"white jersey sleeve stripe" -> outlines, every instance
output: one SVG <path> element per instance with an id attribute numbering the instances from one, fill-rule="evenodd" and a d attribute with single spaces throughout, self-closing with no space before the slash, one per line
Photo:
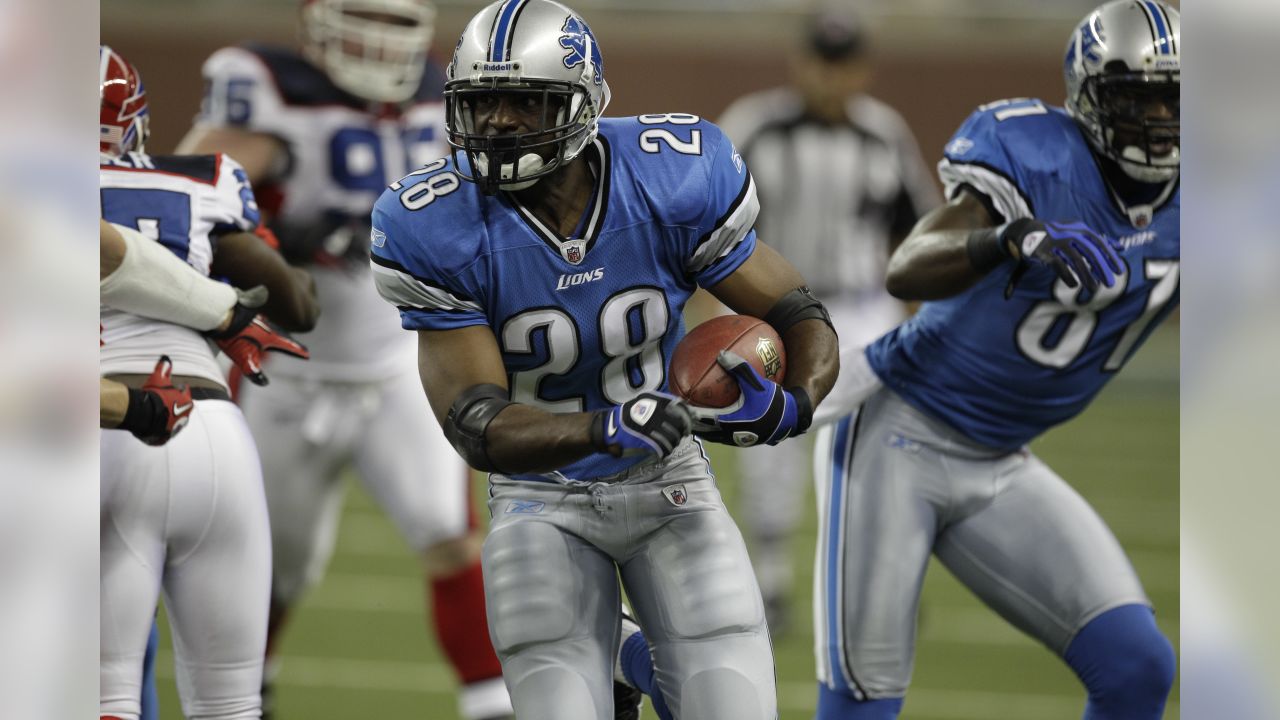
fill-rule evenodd
<path id="1" fill-rule="evenodd" d="M 373 271 L 375 284 L 382 297 L 398 307 L 408 307 L 426 310 L 434 310 L 454 312 L 484 312 L 478 303 L 462 298 L 443 289 L 429 285 L 399 268 L 393 267 L 391 261 L 375 256 L 370 265 Z"/>
<path id="2" fill-rule="evenodd" d="M 749 174 L 742 192 L 712 231 L 707 234 L 698 244 L 692 256 L 686 263 L 686 270 L 691 274 L 697 274 L 728 254 L 745 239 L 753 227 L 760 209 L 754 180 Z"/>
<path id="3" fill-rule="evenodd" d="M 951 198 L 961 185 L 969 185 L 989 198 L 998 212 L 1003 216 L 1005 223 L 1018 219 L 1035 217 L 1030 203 L 1020 189 L 1005 176 L 982 165 L 968 163 L 954 162 L 945 158 L 938 163 L 938 174 L 944 185 L 946 197 Z"/>

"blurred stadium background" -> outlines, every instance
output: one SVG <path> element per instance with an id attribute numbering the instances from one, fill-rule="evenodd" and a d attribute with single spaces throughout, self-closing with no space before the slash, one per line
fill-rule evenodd
<path id="1" fill-rule="evenodd" d="M 281 718 L 456 718 L 452 677 L 427 635 L 420 607 L 422 591 L 414 560 L 367 496 L 351 488 L 336 556 L 324 583 L 309 596 L 285 639 L 277 705 Z M 1061 51 L 1073 24 L 1097 3 L 1091 0 L 878 0 L 860 4 L 872 29 L 877 69 L 871 92 L 902 111 L 931 163 L 956 125 L 978 104 L 1003 97 L 1036 96 L 1058 105 L 1062 99 Z M 1161 329 L 1087 413 L 1038 442 L 1035 449 L 1094 504 L 1123 542 L 1158 609 L 1159 625 L 1178 646 L 1178 407 L 1178 331 L 1175 325 Z M 786 55 L 796 44 L 807 3 L 772 0 L 580 0 L 569 3 L 584 14 L 600 39 L 614 99 L 609 114 L 691 112 L 714 118 L 738 95 L 783 81 Z M 927 584 L 915 678 L 903 718 L 919 720 L 1064 720 L 1080 717 L 1084 697 L 1071 673 L 1042 648 L 1011 630 L 938 567 Z M 152 110 L 152 152 L 170 152 L 197 111 L 201 93 L 200 64 L 215 48 L 248 39 L 292 43 L 296 0 L 102 0 L 101 38 L 136 63 L 145 78 Z M 811 718 L 815 697 L 808 603 L 814 528 L 812 518 L 794 544 L 799 595 L 791 634 L 776 643 L 782 720 Z M 465 21 L 484 3 L 437 0 L 436 58 L 446 57 Z M 166 634 L 160 659 L 162 719 L 180 719 Z M 732 459 L 722 453 L 716 465 L 723 491 L 732 507 L 737 487 Z M 1176 688 L 1167 718 L 1179 718 Z"/>

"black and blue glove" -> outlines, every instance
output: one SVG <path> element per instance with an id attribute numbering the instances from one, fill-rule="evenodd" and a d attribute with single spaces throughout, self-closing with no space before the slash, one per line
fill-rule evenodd
<path id="1" fill-rule="evenodd" d="M 721 351 L 716 360 L 737 382 L 741 393 L 739 400 L 728 408 L 714 409 L 707 408 L 695 409 L 696 421 L 693 434 L 710 441 L 744 447 L 762 444 L 775 445 L 785 439 L 804 433 L 812 422 L 813 406 L 806 392 L 801 387 L 785 388 L 760 375 L 746 360 L 734 353 Z"/>
<path id="2" fill-rule="evenodd" d="M 1010 258 L 1020 262 L 1005 292 L 1009 295 L 1029 265 L 1043 265 L 1049 267 L 1069 288 L 1076 288 L 1082 283 L 1091 292 L 1095 292 L 1100 284 L 1113 287 L 1117 276 L 1124 273 L 1124 264 L 1118 253 L 1121 248 L 1114 240 L 1100 235 L 1081 222 L 1048 222 L 1030 218 L 1021 218 L 996 228 L 991 228 L 972 233 L 969 247 L 971 260 L 976 267 L 986 270 Z"/>
<path id="3" fill-rule="evenodd" d="M 615 456 L 647 454 L 665 458 L 691 431 L 694 416 L 688 405 L 681 399 L 661 392 L 645 392 L 624 403 L 596 413 L 591 425 L 591 438 L 594 446 Z"/>

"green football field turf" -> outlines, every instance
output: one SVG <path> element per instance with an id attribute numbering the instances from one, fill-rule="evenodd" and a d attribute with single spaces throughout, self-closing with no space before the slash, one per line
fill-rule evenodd
<path id="1" fill-rule="evenodd" d="M 415 562 L 388 521 L 353 482 L 345 508 L 337 551 L 324 582 L 306 598 L 288 631 L 283 646 L 284 662 L 277 689 L 277 717 L 283 720 L 347 720 L 353 718 L 452 720 L 457 718 L 452 675 L 427 632 L 422 609 L 422 586 Z M 1177 332 L 1169 327 L 1156 333 L 1130 365 L 1080 418 L 1050 432 L 1032 448 L 1087 497 L 1119 536 L 1156 607 L 1160 628 L 1178 646 L 1178 437 Z M 907 720 L 1067 720 L 1080 717 L 1084 696 L 1071 672 L 1045 649 L 1008 627 L 935 563 L 930 569 L 926 585 L 915 674 L 903 716 Z M 809 602 L 815 521 L 811 514 L 793 545 L 798 579 L 791 633 L 775 640 L 781 720 L 812 718 L 815 694 Z M 163 719 L 180 719 L 166 630 L 158 668 Z M 712 453 L 723 492 L 732 508 L 737 488 L 729 453 Z M 1176 687 L 1166 718 L 1178 718 Z M 645 719 L 655 718 L 646 705 Z"/>

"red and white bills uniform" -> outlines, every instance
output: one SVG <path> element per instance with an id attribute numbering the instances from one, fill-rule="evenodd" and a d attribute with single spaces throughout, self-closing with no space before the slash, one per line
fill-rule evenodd
<path id="1" fill-rule="evenodd" d="M 100 713 L 130 720 L 138 717 L 144 652 L 159 593 L 163 590 L 174 636 L 175 660 L 185 716 L 222 719 L 259 717 L 263 651 L 265 644 L 271 563 L 267 515 L 259 457 L 241 411 L 216 390 L 202 388 L 187 429 L 162 447 L 150 447 L 123 430 L 101 430 L 101 588 Z M 227 156 L 151 156 L 134 152 L 115 159 L 103 156 L 101 166 L 102 217 L 116 224 L 137 228 L 207 275 L 220 233 L 254 229 L 259 212 L 243 170 Z M 175 376 L 200 377 L 226 388 L 209 342 L 194 330 L 102 307 L 101 374 L 149 374 L 162 353 L 173 359 Z"/>
<path id="2" fill-rule="evenodd" d="M 369 106 L 336 88 L 323 72 L 292 51 L 252 45 L 219 49 L 203 65 L 207 92 L 197 126 L 230 127 L 279 137 L 288 149 L 288 164 L 276 183 L 255 182 L 258 198 L 273 224 L 286 223 L 294 227 L 323 227 L 336 235 L 351 233 L 367 247 L 371 208 L 385 187 L 414 169 L 448 153 L 443 134 L 442 76 L 429 72 L 419 98 L 401 110 L 376 115 Z M 290 377 L 342 382 L 380 381 L 404 371 L 417 355 L 412 335 L 401 330 L 398 316 L 377 294 L 364 261 L 340 268 L 313 266 L 322 312 L 315 330 L 299 337 L 312 353 L 308 362 L 272 357 L 271 379 Z"/>

